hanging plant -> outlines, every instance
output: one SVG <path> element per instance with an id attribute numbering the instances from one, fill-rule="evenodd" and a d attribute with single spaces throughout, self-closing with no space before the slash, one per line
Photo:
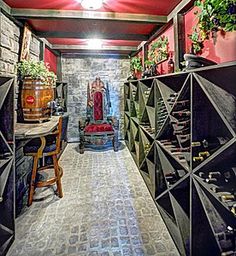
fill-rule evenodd
<path id="1" fill-rule="evenodd" d="M 193 29 L 193 33 L 189 37 L 193 43 L 193 47 L 197 53 L 200 45 L 196 46 L 197 42 L 203 46 L 203 42 L 211 37 L 212 37 L 215 44 L 217 36 L 217 31 L 224 31 L 222 32 L 235 31 L 236 29 L 236 0 L 196 0 L 195 5 L 200 9 L 194 13 L 198 20 L 197 25 Z"/>
<path id="2" fill-rule="evenodd" d="M 145 61 L 145 64 L 148 65 L 152 65 L 165 59 L 168 57 L 168 38 L 164 36 L 160 37 L 154 42 L 150 45 L 148 52 L 148 60 Z"/>
<path id="3" fill-rule="evenodd" d="M 142 62 L 140 57 L 132 57 L 130 63 L 130 67 L 131 71 L 141 71 L 142 69 Z"/>

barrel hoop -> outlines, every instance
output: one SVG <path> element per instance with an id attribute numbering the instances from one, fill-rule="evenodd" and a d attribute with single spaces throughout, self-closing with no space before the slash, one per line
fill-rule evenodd
<path id="1" fill-rule="evenodd" d="M 47 85 L 37 86 L 32 87 L 32 86 L 23 85 L 23 89 L 32 90 L 42 90 L 49 89 L 53 89 L 53 87 Z"/>

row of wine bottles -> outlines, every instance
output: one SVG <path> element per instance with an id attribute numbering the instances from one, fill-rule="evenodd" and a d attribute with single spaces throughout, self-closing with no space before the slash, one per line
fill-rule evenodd
<path id="1" fill-rule="evenodd" d="M 191 145 L 193 149 L 193 165 L 194 167 L 211 155 L 228 141 L 230 139 L 223 137 L 209 137 L 199 141 L 193 141 L 191 144 Z"/>
<path id="2" fill-rule="evenodd" d="M 167 109 L 163 99 L 160 97 L 158 100 L 157 107 L 158 105 L 157 114 L 157 132 L 159 132 L 159 131 L 163 125 L 168 115 Z"/>
<path id="3" fill-rule="evenodd" d="M 225 204 L 234 215 L 236 215 L 236 167 L 233 167 L 228 169 L 216 171 L 210 171 L 207 173 L 203 172 L 199 172 L 199 177 L 200 177 L 207 183 L 211 185 L 211 190 L 216 193 L 220 200 L 225 203 Z"/>

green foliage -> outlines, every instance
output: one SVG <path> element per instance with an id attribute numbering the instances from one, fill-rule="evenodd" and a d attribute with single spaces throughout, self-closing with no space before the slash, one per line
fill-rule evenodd
<path id="1" fill-rule="evenodd" d="M 236 5 L 236 1 L 234 0 L 196 0 L 195 2 L 195 6 L 196 6 L 201 10 L 197 12 L 196 13 L 199 21 L 198 22 L 199 29 L 206 32 L 209 31 L 215 30 L 215 29 L 219 30 L 221 29 L 225 31 L 235 31 L 236 29 L 236 15 L 235 11 Z"/>
<path id="2" fill-rule="evenodd" d="M 131 71 L 137 70 L 135 71 L 141 71 L 142 69 L 142 65 L 141 58 L 139 57 L 132 57 L 130 63 L 130 65 Z"/>
<path id="3" fill-rule="evenodd" d="M 42 61 L 36 62 L 38 61 L 28 60 L 23 60 L 17 64 L 17 69 L 18 73 L 23 80 L 26 77 L 30 77 L 33 79 L 50 80 L 54 83 L 55 83 L 57 78 L 55 74 L 53 72 L 49 71 L 49 66 Z"/>
<path id="4" fill-rule="evenodd" d="M 148 60 L 145 61 L 145 64 L 148 65 L 148 64 L 151 65 L 155 64 L 155 63 L 167 58 L 168 56 L 168 38 L 164 36 L 160 37 L 159 37 L 156 41 L 151 44 L 148 53 Z"/>
<path id="5" fill-rule="evenodd" d="M 194 13 L 198 21 L 197 25 L 193 28 L 193 32 L 189 37 L 192 41 L 193 52 L 196 53 L 200 52 L 203 47 L 203 42 L 208 39 L 212 36 L 215 43 L 216 37 L 216 32 L 220 30 L 225 32 L 230 31 L 236 31 L 236 0 L 195 0 L 195 5 L 200 9 Z"/>

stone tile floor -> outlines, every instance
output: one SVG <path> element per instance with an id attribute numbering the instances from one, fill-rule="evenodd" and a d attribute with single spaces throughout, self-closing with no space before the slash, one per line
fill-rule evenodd
<path id="1" fill-rule="evenodd" d="M 48 256 L 52 255 L 93 256 L 144 256 L 148 255 L 167 256 L 179 256 L 178 252 L 143 181 L 135 164 L 126 147 L 122 143 L 122 149 L 118 152 L 113 152 L 112 148 L 94 151 L 88 150 L 81 156 L 78 152 L 78 144 L 72 143 L 67 146 L 59 162 L 64 169 L 63 184 L 64 197 L 60 199 L 54 195 L 51 189 L 43 189 L 36 191 L 36 198 L 43 195 L 47 199 L 34 201 L 31 207 L 26 209 L 24 213 L 16 219 L 16 239 L 7 256 Z"/>

